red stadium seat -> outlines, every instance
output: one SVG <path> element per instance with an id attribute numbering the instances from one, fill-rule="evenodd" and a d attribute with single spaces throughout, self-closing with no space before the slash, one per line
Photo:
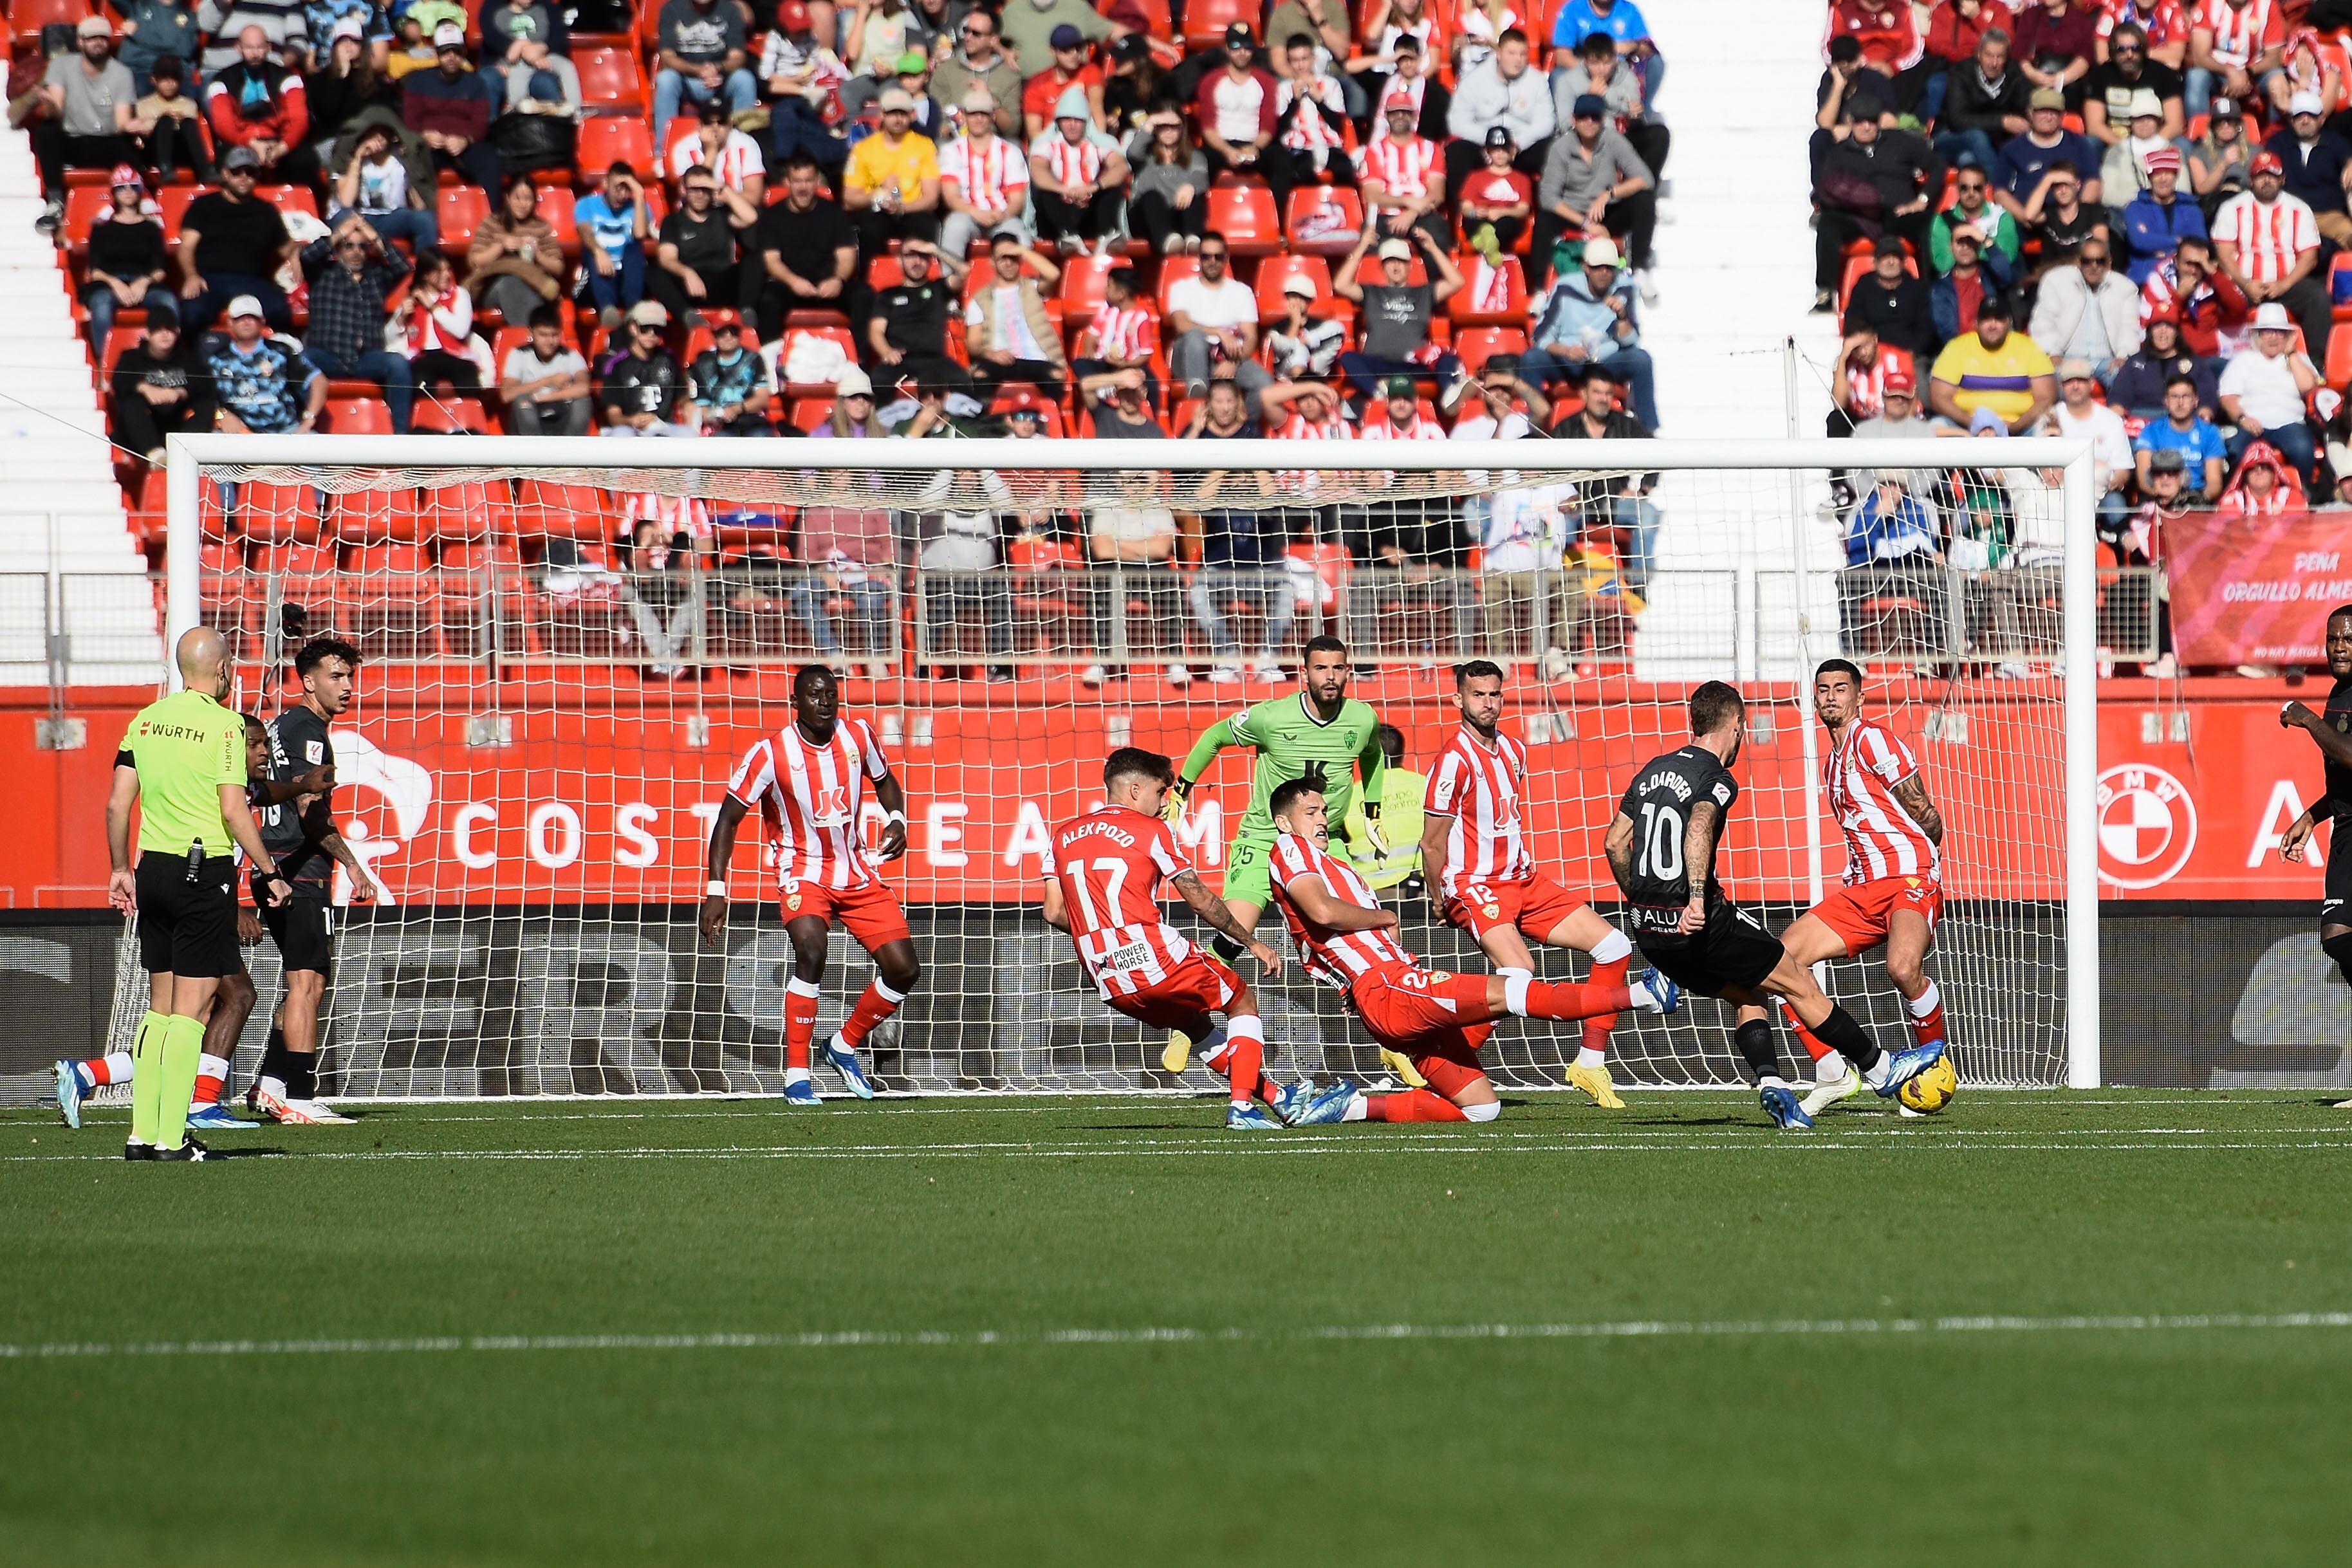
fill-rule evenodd
<path id="1" fill-rule="evenodd" d="M 494 429 L 480 401 L 473 396 L 436 392 L 428 397 L 420 389 L 412 413 L 412 430 L 420 433 L 492 434 Z"/>
<path id="2" fill-rule="evenodd" d="M 1255 183 L 1214 184 L 1207 194 L 1206 229 L 1224 235 L 1235 257 L 1269 256 L 1283 249 L 1283 228 L 1269 189 Z"/>
<path id="3" fill-rule="evenodd" d="M 1465 284 L 1447 300 L 1447 314 L 1454 324 L 1468 327 L 1525 324 L 1528 314 L 1528 300 L 1524 277 L 1517 256 L 1506 255 L 1502 267 L 1489 270 L 1479 254 L 1465 251 L 1456 261 Z"/>
<path id="4" fill-rule="evenodd" d="M 28 46 L 37 45 L 41 26 L 49 24 L 75 25 L 93 12 L 86 0 L 10 0 L 7 9 L 8 29 L 21 42 Z"/>
<path id="5" fill-rule="evenodd" d="M 331 396 L 320 421 L 320 429 L 326 433 L 339 434 L 386 434 L 394 433 L 389 407 L 377 398 L 338 398 Z"/>
<path id="6" fill-rule="evenodd" d="M 318 493 L 309 486 L 283 485 L 255 481 L 238 485 L 235 510 L 239 534 L 248 540 L 268 543 L 287 543 L 315 540 L 319 535 Z"/>
<path id="7" fill-rule="evenodd" d="M 598 541 L 614 536 L 614 528 L 607 497 L 602 490 L 591 486 L 525 479 L 519 487 L 515 507 L 516 530 L 522 538 L 562 538 Z"/>
<path id="8" fill-rule="evenodd" d="M 1184 42 L 1188 51 L 1216 48 L 1221 50 L 1226 28 L 1234 22 L 1246 23 L 1255 32 L 1263 22 L 1262 8 L 1256 0 L 1190 0 L 1186 5 Z"/>
<path id="9" fill-rule="evenodd" d="M 601 45 L 581 47 L 580 36 L 574 35 L 572 58 L 579 78 L 583 105 L 592 118 L 582 129 L 579 143 L 581 169 L 591 173 L 600 172 L 608 162 L 592 162 L 588 155 L 589 126 L 608 115 L 642 113 L 646 108 L 646 80 L 636 53 L 629 47 Z"/>
<path id="10" fill-rule="evenodd" d="M 441 187 L 438 191 L 436 214 L 444 249 L 461 256 L 469 245 L 474 229 L 490 214 L 488 200 L 480 189 L 468 185 Z"/>
<path id="11" fill-rule="evenodd" d="M 2324 371 L 2326 383 L 2341 394 L 2352 386 L 2352 329 L 2340 329 L 2330 334 Z M 110 340 L 110 354 L 112 347 Z"/>
<path id="12" fill-rule="evenodd" d="M 1364 221 L 1360 197 L 1352 188 L 1318 184 L 1304 184 L 1293 189 L 1286 201 L 1283 228 L 1292 253 L 1314 255 L 1334 259 L 1343 257 L 1354 246 Z"/>
<path id="13" fill-rule="evenodd" d="M 828 423 L 834 403 L 832 397 L 812 397 L 793 398 L 789 410 L 789 421 L 792 425 L 804 433 L 812 433 L 823 427 Z"/>
<path id="14" fill-rule="evenodd" d="M 1125 257 L 1115 254 L 1098 255 L 1089 252 L 1064 262 L 1059 296 L 1066 319 L 1078 323 L 1089 322 L 1104 302 L 1105 280 L 1110 271 L 1129 264 Z"/>
<path id="15" fill-rule="evenodd" d="M 196 198 L 205 193 L 205 187 L 174 184 L 163 187 L 156 193 L 168 246 L 175 248 L 185 212 Z"/>
<path id="16" fill-rule="evenodd" d="M 1314 283 L 1318 293 L 1312 309 L 1320 315 L 1351 311 L 1351 308 L 1334 295 L 1328 265 L 1322 256 L 1271 256 L 1258 269 L 1255 292 L 1261 321 L 1279 320 L 1286 312 L 1283 287 L 1292 277 L 1302 277 Z"/>
<path id="17" fill-rule="evenodd" d="M 787 329 L 782 337 L 776 358 L 781 383 L 782 366 L 788 363 L 796 340 L 804 338 L 828 340 L 839 344 L 850 366 L 857 364 L 856 344 L 849 330 L 841 327 L 797 327 Z M 835 382 L 782 383 L 782 393 L 788 398 L 816 397 L 832 398 Z"/>
<path id="18" fill-rule="evenodd" d="M 1467 329 L 1456 340 L 1454 350 L 1468 372 L 1475 374 L 1491 356 L 1496 352 L 1525 353 L 1527 347 L 1526 331 L 1517 328 L 1486 326 Z"/>
<path id="19" fill-rule="evenodd" d="M 1184 278 L 1199 276 L 1200 268 L 1197 256 L 1171 256 L 1163 260 L 1160 267 L 1157 294 L 1159 308 L 1163 318 L 1169 313 L 1168 297 L 1175 284 Z"/>
<path id="20" fill-rule="evenodd" d="M 550 223 L 567 256 L 578 256 L 580 247 L 574 215 L 575 197 L 570 186 L 540 180 L 534 182 L 538 195 L 537 215 Z"/>
<path id="21" fill-rule="evenodd" d="M 645 121 L 634 116 L 594 115 L 584 120 L 577 133 L 576 164 L 592 180 L 616 161 L 625 161 L 639 170 L 651 167 L 653 153 L 650 130 Z"/>
<path id="22" fill-rule="evenodd" d="M 338 496 L 331 498 L 331 535 L 346 543 L 375 545 L 418 542 L 422 537 L 415 491 L 370 489 Z M 341 430 L 341 434 L 378 434 L 382 432 Z M 330 403 L 331 413 L 340 405 Z M 388 413 L 383 423 L 389 428 Z"/>
<path id="23" fill-rule="evenodd" d="M 314 196 L 310 187 L 295 184 L 259 187 L 256 193 L 284 214 L 301 213 L 314 218 L 320 216 Z"/>
<path id="24" fill-rule="evenodd" d="M 87 256 L 90 230 L 100 217 L 110 211 L 111 193 L 103 185 L 69 184 L 65 193 L 65 209 L 61 232 L 75 260 L 79 262 Z"/>

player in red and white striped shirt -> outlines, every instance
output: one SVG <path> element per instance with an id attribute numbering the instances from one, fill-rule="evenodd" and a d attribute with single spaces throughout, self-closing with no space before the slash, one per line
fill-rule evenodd
<path id="1" fill-rule="evenodd" d="M 1311 779 L 1280 784 L 1270 796 L 1269 810 L 1279 835 L 1270 854 L 1270 880 L 1307 973 L 1343 994 L 1365 1028 L 1383 1048 L 1407 1056 L 1430 1087 L 1376 1096 L 1354 1095 L 1338 1120 L 1487 1122 L 1500 1115 L 1500 1103 L 1476 1056 L 1495 1020 L 1506 1015 L 1566 1020 L 1617 1012 L 1631 1005 L 1663 1013 L 1676 1005 L 1674 988 L 1648 971 L 1631 986 L 1540 982 L 1530 974 L 1472 976 L 1425 969 L 1392 936 L 1398 922 L 1352 868 L 1326 853 L 1328 833 L 1325 798 Z"/>
<path id="2" fill-rule="evenodd" d="M 1280 1085 L 1263 1073 L 1264 1028 L 1253 992 L 1223 961 L 1196 948 L 1165 921 L 1157 894 L 1167 882 L 1202 920 L 1245 947 L 1269 976 L 1279 975 L 1281 956 L 1235 921 L 1217 894 L 1205 888 L 1179 849 L 1162 813 L 1175 774 L 1168 758 L 1133 747 L 1112 751 L 1104 767 L 1105 803 L 1054 830 L 1045 859 L 1041 913 L 1046 923 L 1070 931 L 1080 962 L 1106 1004 L 1156 1030 L 1178 1030 L 1194 1040 L 1205 1063 L 1230 1082 L 1229 1128 L 1264 1131 L 1304 1121 L 1317 1099 L 1308 1084 Z M 1343 1096 L 1329 1103 L 1323 1120 L 1336 1120 Z"/>
<path id="3" fill-rule="evenodd" d="M 1455 668 L 1456 701 L 1461 721 L 1429 777 L 1423 800 L 1422 865 L 1446 922 L 1473 935 L 1502 977 L 1535 973 L 1529 941 L 1590 954 L 1592 984 L 1613 987 L 1626 984 L 1633 949 L 1631 942 L 1584 900 L 1537 869 L 1528 843 L 1523 801 L 1527 773 L 1526 747 L 1498 729 L 1506 685 L 1502 670 L 1491 661 L 1475 660 Z M 1586 1018 L 1578 1055 L 1565 1079 L 1604 1109 L 1623 1109 L 1607 1066 L 1606 1050 L 1616 1018 L 1612 1014 Z"/>
<path id="4" fill-rule="evenodd" d="M 793 722 L 751 747 L 735 768 L 713 824 L 708 854 L 709 883 L 698 925 L 706 944 L 719 946 L 728 918 L 727 878 L 740 823 L 757 807 L 773 830 L 782 917 L 796 956 L 785 996 L 785 1099 L 793 1103 L 817 1103 L 808 1068 L 831 925 L 836 922 L 873 956 L 877 973 L 826 1049 L 827 1059 L 859 1099 L 874 1094 L 856 1051 L 873 1029 L 895 1014 L 921 972 L 905 915 L 893 893 L 875 873 L 874 860 L 893 861 L 906 853 L 908 832 L 904 792 L 865 720 L 840 718 L 838 683 L 830 670 L 813 664 L 800 669 L 793 685 Z M 870 781 L 876 802 L 887 814 L 877 847 L 870 858 L 863 841 L 865 790 Z"/>
<path id="5" fill-rule="evenodd" d="M 1781 937 L 1790 957 L 1802 967 L 1841 956 L 1857 956 L 1884 943 L 1887 975 L 1903 997 L 1915 1035 L 1922 1043 L 1945 1041 L 1948 1032 L 1938 989 L 1923 967 L 1943 905 L 1940 847 L 1945 827 L 1908 746 L 1887 727 L 1862 716 L 1864 697 L 1860 667 L 1842 658 L 1820 664 L 1813 686 L 1816 711 L 1832 744 L 1822 768 L 1824 795 L 1847 842 L 1847 861 L 1841 889 L 1792 924 Z M 1860 1091 L 1862 1077 L 1843 1062 L 1790 1012 L 1790 1020 L 1816 1065 L 1816 1088 L 1803 1103 L 1809 1115 Z"/>

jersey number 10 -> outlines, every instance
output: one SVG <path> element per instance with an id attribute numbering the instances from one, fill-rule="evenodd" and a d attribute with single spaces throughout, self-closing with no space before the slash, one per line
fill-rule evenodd
<path id="1" fill-rule="evenodd" d="M 1684 873 L 1685 822 L 1679 811 L 1673 806 L 1646 801 L 1642 805 L 1635 870 L 1637 874 L 1663 883 L 1679 881 Z"/>

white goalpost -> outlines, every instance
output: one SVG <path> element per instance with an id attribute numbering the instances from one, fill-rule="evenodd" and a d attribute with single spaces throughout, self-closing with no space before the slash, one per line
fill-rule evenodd
<path id="1" fill-rule="evenodd" d="M 1838 883 L 1845 851 L 1823 801 L 1809 672 L 1832 655 L 1863 664 L 1873 711 L 1909 740 L 1948 823 L 1947 912 L 1933 956 L 1964 1081 L 2021 1086 L 2098 1084 L 2096 683 L 2100 657 L 2153 658 L 2158 601 L 2149 580 L 2100 564 L 2089 444 L 2079 441 L 1455 442 L 570 439 L 205 435 L 168 442 L 167 646 L 199 623 L 230 637 L 243 707 L 267 719 L 300 697 L 288 665 L 304 639 L 331 632 L 362 651 L 359 700 L 334 722 L 341 831 L 390 897 L 340 908 L 320 1092 L 332 1099 L 780 1092 L 786 938 L 753 818 L 734 859 L 732 925 L 717 949 L 695 933 L 709 825 L 735 758 L 787 722 L 793 674 L 812 661 L 843 671 L 843 708 L 872 722 L 908 796 L 909 854 L 883 872 L 908 908 L 925 976 L 872 1055 L 879 1084 L 896 1092 L 1206 1092 L 1206 1072 L 1165 1073 L 1156 1040 L 1103 1007 L 1034 903 L 1045 830 L 1097 800 L 1101 757 L 1121 744 L 1183 755 L 1216 719 L 1296 691 L 1299 644 L 1321 632 L 1349 643 L 1358 694 L 1402 733 L 1404 768 L 1425 775 L 1454 724 L 1452 665 L 1490 657 L 1507 672 L 1505 727 L 1528 742 L 1531 843 L 1541 867 L 1614 914 L 1600 838 L 1633 769 L 1685 739 L 1681 704 L 1701 679 L 1731 680 L 1752 704 L 1721 873 L 1733 896 L 1780 926 Z M 1611 1044 L 1620 1084 L 1664 1087 L 1742 1082 L 1717 1004 L 1700 1000 L 1672 1020 L 1626 1015 Z M 1294 967 L 1264 992 L 1274 1059 L 1326 1079 L 1378 1071 L 1368 1037 Z M 1248 800 L 1248 761 L 1227 755 L 1206 770 L 1183 835 L 1213 887 Z M 1576 1029 L 1514 1022 L 1487 1052 L 1507 1087 L 1558 1087 Z M 1487 967 L 1408 884 L 1390 889 L 1407 946 L 1438 967 Z M 1901 1018 L 1877 956 L 1828 966 L 1832 992 L 1886 1040 Z M 1938 554 L 1846 550 L 1863 507 L 1935 529 Z M 835 1027 L 869 976 L 866 956 L 835 934 L 818 1027 Z M 266 942 L 249 954 L 261 998 L 236 1061 L 242 1079 L 268 1030 L 277 963 Z M 115 1033 L 127 1038 L 145 992 L 125 944 Z M 1173 557 L 1088 546 L 1174 529 Z M 1581 975 L 1583 956 L 1538 949 L 1546 974 Z"/>

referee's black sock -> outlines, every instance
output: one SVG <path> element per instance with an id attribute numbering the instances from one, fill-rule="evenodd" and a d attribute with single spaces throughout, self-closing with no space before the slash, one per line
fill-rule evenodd
<path id="1" fill-rule="evenodd" d="M 1883 1053 L 1858 1022 L 1838 1004 L 1832 1003 L 1832 1010 L 1824 1022 L 1811 1027 L 1815 1037 L 1844 1057 L 1855 1071 L 1866 1073 L 1876 1066 Z"/>
<path id="2" fill-rule="evenodd" d="M 257 1071 L 257 1082 L 262 1083 L 274 1082 L 284 1088 L 290 1096 L 289 1057 L 281 1030 L 274 1023 L 268 1035 L 263 1056 Z"/>
<path id="3" fill-rule="evenodd" d="M 1768 1081 L 1786 1082 L 1781 1072 L 1775 1032 L 1768 1021 L 1760 1019 L 1738 1025 L 1733 1035 L 1735 1046 L 1750 1068 L 1759 1084 Z"/>

